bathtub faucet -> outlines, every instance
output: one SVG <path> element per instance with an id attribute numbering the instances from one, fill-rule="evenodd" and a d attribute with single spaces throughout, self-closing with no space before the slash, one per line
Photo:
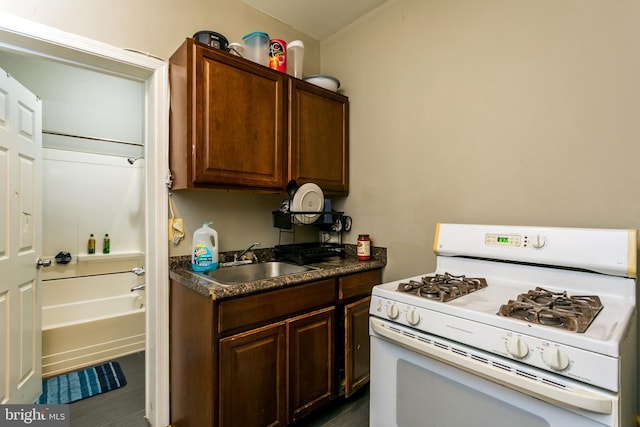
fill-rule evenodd
<path id="1" fill-rule="evenodd" d="M 139 290 L 145 290 L 146 287 L 145 284 L 138 284 L 140 285 L 136 285 L 131 288 L 131 292 L 133 292 Z"/>
<path id="2" fill-rule="evenodd" d="M 135 267 L 130 271 L 138 276 L 144 276 L 146 271 L 144 266 L 141 267 Z"/>

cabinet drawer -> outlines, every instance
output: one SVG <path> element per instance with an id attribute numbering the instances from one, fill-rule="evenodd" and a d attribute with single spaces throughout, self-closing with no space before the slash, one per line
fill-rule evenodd
<path id="1" fill-rule="evenodd" d="M 382 282 L 382 269 L 373 270 L 340 277 L 339 280 L 339 299 L 342 300 L 357 296 L 370 294 L 372 287 Z"/>
<path id="2" fill-rule="evenodd" d="M 218 319 L 218 331 L 222 333 L 255 325 L 293 315 L 300 312 L 336 303 L 335 279 L 328 279 L 297 286 L 223 301 L 219 302 Z"/>

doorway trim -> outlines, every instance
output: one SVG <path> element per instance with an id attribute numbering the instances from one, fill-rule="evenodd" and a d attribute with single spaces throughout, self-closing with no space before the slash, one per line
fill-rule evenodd
<path id="1" fill-rule="evenodd" d="M 144 82 L 145 90 L 145 200 L 146 222 L 145 236 L 146 293 L 147 299 L 146 322 L 145 381 L 145 415 L 152 426 L 168 426 L 170 421 L 169 414 L 169 341 L 168 230 L 166 226 L 168 215 L 168 190 L 165 184 L 169 176 L 168 159 L 169 107 L 168 66 L 164 61 L 59 30 L 0 11 L 0 49 L 48 59 L 83 68 L 112 74 Z"/>

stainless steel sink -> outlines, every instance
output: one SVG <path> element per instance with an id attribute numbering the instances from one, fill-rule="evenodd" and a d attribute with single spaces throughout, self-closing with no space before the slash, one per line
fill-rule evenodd
<path id="1" fill-rule="evenodd" d="M 220 268 L 212 271 L 198 274 L 202 274 L 214 281 L 224 285 L 230 285 L 274 278 L 314 270 L 314 267 L 304 266 L 284 262 L 275 261 L 269 262 L 247 264 Z"/>

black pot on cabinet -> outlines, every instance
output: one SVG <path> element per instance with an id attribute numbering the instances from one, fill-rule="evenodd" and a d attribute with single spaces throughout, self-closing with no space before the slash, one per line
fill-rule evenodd
<path id="1" fill-rule="evenodd" d="M 226 51 L 228 50 L 228 41 L 225 36 L 219 33 L 211 31 L 206 31 L 202 31 L 196 32 L 193 36 L 194 39 L 199 42 L 215 48 L 217 48 Z"/>

